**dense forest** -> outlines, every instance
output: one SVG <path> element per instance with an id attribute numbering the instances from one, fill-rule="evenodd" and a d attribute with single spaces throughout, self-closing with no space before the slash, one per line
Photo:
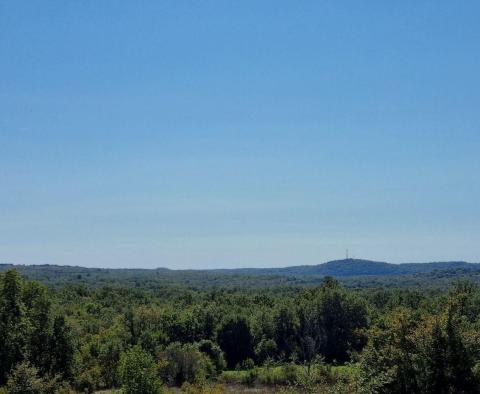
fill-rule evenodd
<path id="1" fill-rule="evenodd" d="M 157 281 L 146 273 L 141 279 L 117 272 L 118 282 L 95 276 L 95 270 L 52 275 L 52 268 L 43 270 L 36 281 L 9 267 L 0 276 L 0 393 L 67 393 L 120 392 L 130 394 L 172 392 L 201 393 L 241 392 L 255 389 L 259 392 L 306 393 L 480 393 L 480 289 L 475 282 L 463 280 L 471 272 L 461 267 L 452 267 L 444 272 L 406 273 L 408 280 L 388 276 L 362 281 L 355 277 L 346 282 L 327 276 L 311 281 L 279 275 L 266 276 L 261 279 L 251 273 L 217 273 L 213 276 L 192 273 L 190 279 Z M 435 286 L 420 286 L 433 276 L 438 276 Z"/>
<path id="2" fill-rule="evenodd" d="M 464 261 L 396 264 L 351 258 L 342 260 L 336 260 L 316 265 L 309 265 L 280 268 L 250 268 L 194 270 L 173 270 L 164 268 L 150 269 L 120 269 L 88 268 L 76 266 L 41 265 L 22 265 L 0 264 L 0 272 L 16 268 L 25 278 L 37 280 L 47 285 L 57 287 L 72 284 L 82 284 L 96 287 L 108 285 L 113 286 L 152 288 L 175 284 L 192 288 L 204 289 L 210 287 L 247 288 L 280 286 L 317 286 L 322 283 L 325 276 L 333 276 L 348 288 L 394 287 L 415 288 L 444 288 L 457 280 L 466 279 L 480 284 L 480 264 L 463 262 Z"/>

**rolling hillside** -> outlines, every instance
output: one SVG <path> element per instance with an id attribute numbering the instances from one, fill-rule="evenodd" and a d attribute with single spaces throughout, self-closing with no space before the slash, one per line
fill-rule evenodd
<path id="1" fill-rule="evenodd" d="M 233 287 L 267 287 L 283 285 L 304 286 L 317 285 L 326 276 L 336 277 L 349 287 L 362 287 L 393 286 L 402 287 L 443 286 L 456 280 L 468 278 L 480 283 L 480 264 L 461 262 L 443 262 L 392 264 L 361 259 L 347 259 L 332 261 L 316 265 L 306 265 L 281 268 L 254 268 L 198 270 L 172 270 L 164 268 L 150 269 L 108 269 L 50 265 L 22 265 L 0 264 L 0 272 L 15 267 L 23 276 L 52 285 L 60 285 L 72 283 L 96 286 L 125 286 L 132 287 L 145 286 L 156 288 L 160 286 L 183 285 L 195 288 L 206 286 Z"/>

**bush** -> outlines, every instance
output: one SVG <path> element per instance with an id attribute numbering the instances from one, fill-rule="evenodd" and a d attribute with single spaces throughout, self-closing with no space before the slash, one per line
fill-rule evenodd
<path id="1" fill-rule="evenodd" d="M 245 379 L 243 383 L 249 386 L 253 386 L 258 377 L 258 370 L 255 368 L 248 370 L 245 376 Z"/>
<path id="2" fill-rule="evenodd" d="M 298 373 L 298 368 L 295 364 L 291 363 L 285 364 L 287 365 L 282 366 L 282 374 L 287 384 L 293 384 L 296 382 Z"/>
<path id="3" fill-rule="evenodd" d="M 9 376 L 5 390 L 0 389 L 0 394 L 68 394 L 73 393 L 73 391 L 68 383 L 62 380 L 58 375 L 52 378 L 44 377 L 46 378 L 39 377 L 37 368 L 25 361 L 16 365 Z"/>
<path id="4" fill-rule="evenodd" d="M 260 363 L 264 363 L 266 361 L 271 359 L 276 355 L 278 351 L 277 346 L 274 340 L 270 339 L 266 339 L 264 337 L 258 344 L 255 348 L 255 352 L 256 358 Z"/>
<path id="5" fill-rule="evenodd" d="M 181 386 L 184 382 L 195 383 L 197 384 L 202 383 L 210 376 L 215 373 L 215 369 L 209 357 L 198 350 L 196 346 L 192 344 L 187 344 L 183 345 L 179 343 L 173 343 L 167 347 L 164 351 L 159 354 L 159 371 L 162 378 L 167 384 Z"/>
<path id="6" fill-rule="evenodd" d="M 296 381 L 299 367 L 292 364 L 287 364 L 283 366 L 274 366 L 268 365 L 262 368 L 258 368 L 258 381 L 263 384 L 268 385 L 293 385 Z"/>
<path id="7" fill-rule="evenodd" d="M 244 370 L 242 371 L 232 370 L 230 371 L 223 371 L 221 375 L 220 375 L 218 379 L 221 383 L 230 384 L 245 384 L 249 380 L 251 376 L 248 376 L 250 371 L 246 371 Z"/>
<path id="8" fill-rule="evenodd" d="M 62 378 L 58 375 L 54 377 L 49 379 L 45 379 L 44 382 L 44 389 L 46 394 L 74 394 L 75 392 L 67 382 L 61 379 Z"/>
<path id="9" fill-rule="evenodd" d="M 42 394 L 45 392 L 44 387 L 44 383 L 42 379 L 38 377 L 38 370 L 27 362 L 23 362 L 16 365 L 8 378 L 6 387 L 7 393 L 12 394 Z"/>
<path id="10" fill-rule="evenodd" d="M 147 353 L 142 350 L 139 346 L 135 346 L 123 354 L 122 355 L 120 365 L 120 374 L 123 386 L 123 392 L 126 394 L 156 394 L 160 393 L 160 382 L 156 376 L 156 367 L 153 358 Z"/>
<path id="11" fill-rule="evenodd" d="M 101 384 L 101 371 L 99 365 L 93 365 L 93 366 L 80 372 L 76 380 L 75 384 L 76 388 L 82 392 L 90 394 L 95 392 L 95 390 L 99 388 Z"/>
<path id="12" fill-rule="evenodd" d="M 226 362 L 223 353 L 218 345 L 213 342 L 209 340 L 203 340 L 198 343 L 198 348 L 201 352 L 209 357 L 214 366 L 217 374 L 226 368 Z"/>
<path id="13" fill-rule="evenodd" d="M 254 362 L 251 358 L 248 358 L 246 359 L 237 365 L 236 369 L 239 370 L 250 370 L 254 368 L 255 367 L 255 363 Z"/>

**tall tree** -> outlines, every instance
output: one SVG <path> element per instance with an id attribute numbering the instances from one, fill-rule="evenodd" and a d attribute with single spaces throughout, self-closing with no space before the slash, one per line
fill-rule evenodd
<path id="1" fill-rule="evenodd" d="M 6 376 L 15 364 L 21 361 L 25 358 L 26 348 L 26 343 L 28 324 L 24 317 L 25 313 L 25 307 L 22 301 L 22 281 L 20 276 L 16 270 L 8 270 L 3 277 L 3 282 L 0 287 L 0 384 L 4 383 Z"/>
<path id="2" fill-rule="evenodd" d="M 244 317 L 234 317 L 229 319 L 220 327 L 218 334 L 218 343 L 224 353 L 229 368 L 235 368 L 240 363 L 248 358 L 253 357 L 253 339 L 248 322 Z"/>
<path id="3" fill-rule="evenodd" d="M 54 319 L 51 351 L 52 363 L 52 372 L 56 374 L 61 374 L 63 378 L 68 379 L 72 378 L 74 358 L 74 345 L 70 329 L 66 323 L 63 316 L 56 316 Z"/>

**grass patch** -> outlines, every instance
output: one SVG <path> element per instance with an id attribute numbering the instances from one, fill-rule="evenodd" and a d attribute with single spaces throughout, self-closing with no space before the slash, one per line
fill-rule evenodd
<path id="1" fill-rule="evenodd" d="M 224 371 L 219 377 L 220 382 L 228 384 L 236 384 L 251 385 L 258 384 L 270 386 L 280 386 L 293 385 L 305 379 L 307 372 L 306 368 L 301 365 L 286 364 L 282 365 L 258 367 L 248 370 L 238 370 Z M 358 366 L 354 364 L 350 364 L 341 366 L 333 366 L 325 364 L 320 364 L 311 366 L 310 378 L 316 382 L 334 382 L 340 380 L 350 380 L 354 378 L 358 375 Z"/>

